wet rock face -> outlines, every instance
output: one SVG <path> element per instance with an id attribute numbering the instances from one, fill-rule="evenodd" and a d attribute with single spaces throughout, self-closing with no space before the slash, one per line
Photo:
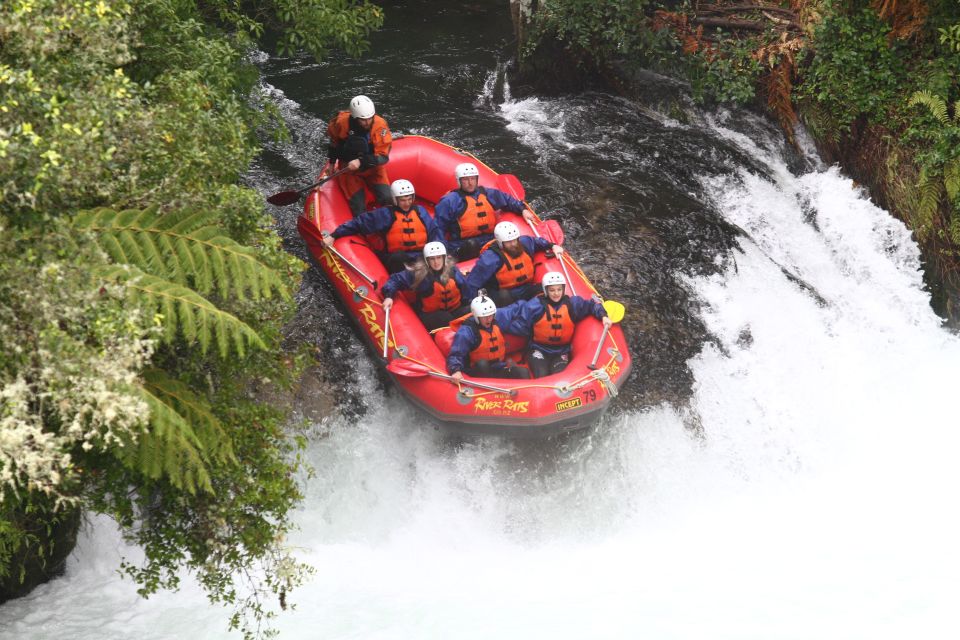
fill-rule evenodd
<path id="1" fill-rule="evenodd" d="M 23 545 L 14 555 L 11 565 L 12 574 L 0 580 L 0 604 L 12 599 L 26 595 L 39 585 L 63 574 L 66 560 L 76 544 L 80 523 L 80 509 L 73 509 L 58 513 L 52 522 L 30 514 L 13 514 L 13 525 L 29 532 L 31 536 L 29 544 Z"/>

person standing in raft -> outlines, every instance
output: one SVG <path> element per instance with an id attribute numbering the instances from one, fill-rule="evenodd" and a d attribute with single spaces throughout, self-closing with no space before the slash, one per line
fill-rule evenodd
<path id="1" fill-rule="evenodd" d="M 563 251 L 562 247 L 539 237 L 521 236 L 518 227 L 512 222 L 505 221 L 497 224 L 494 229 L 495 240 L 485 244 L 473 268 L 467 276 L 468 291 L 472 294 L 482 288 L 487 288 L 497 305 L 503 307 L 517 301 L 530 299 L 539 293 L 539 288 L 534 281 L 534 266 L 533 257 L 536 251 L 545 251 L 550 250 L 559 258 Z"/>
<path id="2" fill-rule="evenodd" d="M 515 365 L 506 359 L 504 335 L 498 320 L 498 312 L 495 302 L 482 294 L 473 299 L 470 305 L 472 316 L 463 321 L 457 330 L 447 360 L 447 372 L 457 380 L 462 380 L 465 374 L 475 377 L 526 379 L 530 378 L 530 373 L 526 368 Z"/>
<path id="3" fill-rule="evenodd" d="M 542 279 L 543 294 L 527 301 L 520 301 L 501 310 L 498 314 L 498 320 L 502 320 L 504 329 L 513 334 L 525 336 L 531 340 L 526 361 L 535 379 L 562 371 L 569 364 L 573 337 L 577 323 L 591 315 L 602 321 L 604 327 L 609 327 L 612 323 L 603 306 L 598 302 L 577 296 L 567 296 L 565 292 L 566 280 L 561 272 L 547 272 Z"/>
<path id="4" fill-rule="evenodd" d="M 340 169 L 346 169 L 346 173 L 339 175 L 337 181 L 347 200 L 354 216 L 364 213 L 366 206 L 365 186 L 369 188 L 380 205 L 387 205 L 391 203 L 390 183 L 385 166 L 388 161 L 392 143 L 392 135 L 386 121 L 376 113 L 374 103 L 366 96 L 360 95 L 351 99 L 349 111 L 340 111 L 329 123 L 327 131 L 330 141 L 328 148 L 328 160 L 318 178 L 322 179 L 333 172 L 338 164 Z"/>
<path id="5" fill-rule="evenodd" d="M 442 197 L 435 207 L 434 216 L 438 225 L 447 238 L 452 252 L 461 260 L 476 257 L 484 245 L 494 239 L 493 230 L 496 223 L 496 211 L 501 210 L 521 214 L 528 223 L 534 224 L 534 214 L 521 201 L 506 193 L 497 189 L 479 186 L 479 171 L 473 163 L 461 163 L 455 167 L 455 175 L 459 183 L 459 188 L 451 191 Z"/>
<path id="6" fill-rule="evenodd" d="M 412 183 L 404 179 L 400 179 L 393 182 L 390 188 L 397 204 L 378 208 L 360 215 L 340 225 L 331 233 L 323 232 L 323 241 L 328 247 L 332 247 L 335 239 L 352 235 L 382 234 L 385 242 L 385 254 L 382 259 L 389 273 L 394 273 L 403 270 L 406 263 L 417 259 L 427 242 L 442 240 L 441 233 L 428 212 L 422 206 L 414 204 L 415 190 Z"/>
<path id="7" fill-rule="evenodd" d="M 417 260 L 411 268 L 391 275 L 382 288 L 383 299 L 383 308 L 386 310 L 392 307 L 396 295 L 399 291 L 411 290 L 416 293 L 415 310 L 428 331 L 449 325 L 454 318 L 458 318 L 470 312 L 464 293 L 466 289 L 465 277 L 457 267 L 453 258 L 447 255 L 447 250 L 443 242 L 429 242 L 423 247 L 423 260 Z"/>

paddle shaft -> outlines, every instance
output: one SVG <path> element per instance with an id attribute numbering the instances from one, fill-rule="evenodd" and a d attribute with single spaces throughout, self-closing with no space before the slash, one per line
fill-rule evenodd
<path id="1" fill-rule="evenodd" d="M 388 340 L 390 324 L 390 307 L 385 309 L 384 331 L 383 348 L 383 357 L 387 359 L 388 353 Z"/>
<path id="2" fill-rule="evenodd" d="M 588 366 L 589 369 L 594 370 L 597 368 L 597 362 L 607 335 L 609 331 L 609 327 L 604 327 L 602 334 L 600 339 L 595 353 L 591 362 Z"/>
<path id="3" fill-rule="evenodd" d="M 567 268 L 562 255 L 556 257 L 560 262 L 562 268 L 568 285 L 570 287 L 570 291 L 572 295 L 576 295 L 576 290 L 574 285 L 570 277 Z M 540 238 L 541 236 L 536 228 L 537 227 L 528 221 L 528 224 L 536 237 Z"/>
<path id="4" fill-rule="evenodd" d="M 460 383 L 484 389 L 504 393 L 513 396 L 517 393 L 516 389 L 506 389 L 466 379 L 463 379 L 458 381 Z M 452 376 L 429 370 L 425 373 L 441 378 L 452 381 L 457 382 L 456 378 Z"/>
<path id="5" fill-rule="evenodd" d="M 337 171 L 309 186 L 295 191 L 294 190 L 277 193 L 266 199 L 269 203 L 281 206 L 294 203 L 304 194 L 324 184 L 335 177 L 347 171 L 345 168 Z"/>
<path id="6" fill-rule="evenodd" d="M 324 247 L 353 269 L 375 289 L 377 288 L 377 281 L 371 278 L 354 264 L 343 256 L 337 249 L 331 246 L 327 246 L 324 242 Z"/>

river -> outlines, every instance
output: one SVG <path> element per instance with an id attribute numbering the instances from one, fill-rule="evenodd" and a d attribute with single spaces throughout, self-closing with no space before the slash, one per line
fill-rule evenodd
<path id="1" fill-rule="evenodd" d="M 289 599 L 298 607 L 277 619 L 282 638 L 572 638 L 888 639 L 957 637 L 956 601 L 960 593 L 960 517 L 956 514 L 958 429 L 952 401 L 960 368 L 960 339 L 943 328 L 923 287 L 919 252 L 908 231 L 835 168 L 823 167 L 808 143 L 792 151 L 772 124 L 746 111 L 696 108 L 682 85 L 653 75 L 641 104 L 598 93 L 557 98 L 513 96 L 503 71 L 512 36 L 504 2 L 464 3 L 384 2 L 388 21 L 363 61 L 259 58 L 265 85 L 291 128 L 292 140 L 271 145 L 248 179 L 266 194 L 312 180 L 321 162 L 325 121 L 356 92 L 371 96 L 396 132 L 425 134 L 471 151 L 494 169 L 518 175 L 538 213 L 562 220 L 571 250 L 602 292 L 625 303 L 635 370 L 615 406 L 593 431 L 544 443 L 452 439 L 435 430 L 379 377 L 320 276 L 310 273 L 297 297 L 300 309 L 287 340 L 314 344 L 324 365 L 320 383 L 338 398 L 332 414 L 315 420 L 308 455 L 318 474 L 308 482 L 294 545 L 318 573 Z M 121 554 L 132 555 L 108 521 L 90 520 L 64 577 L 0 608 L 0 638 L 226 638 L 226 611 L 207 604 L 200 588 L 187 578 L 180 592 L 142 600 L 115 572 Z M 278 228 L 290 251 L 307 256 L 295 229 L 296 207 L 276 212 Z"/>

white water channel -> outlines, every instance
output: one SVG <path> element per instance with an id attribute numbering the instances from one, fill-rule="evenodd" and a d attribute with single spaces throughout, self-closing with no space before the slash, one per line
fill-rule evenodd
<path id="1" fill-rule="evenodd" d="M 770 167 L 774 181 L 744 174 L 707 182 L 718 209 L 749 234 L 723 276 L 686 280 L 716 341 L 689 363 L 697 382 L 688 408 L 654 407 L 607 420 L 592 436 L 538 452 L 530 446 L 490 440 L 454 447 L 418 421 L 401 399 L 378 392 L 366 361 L 370 411 L 358 425 L 331 418 L 309 451 L 319 477 L 309 482 L 296 543 L 318 574 L 290 598 L 299 608 L 280 616 L 281 638 L 577 638 L 884 639 L 960 637 L 956 612 L 960 586 L 960 524 L 956 496 L 960 483 L 955 391 L 960 372 L 960 340 L 942 329 L 922 288 L 917 249 L 903 225 L 875 206 L 835 169 L 792 176 L 777 155 L 717 123 L 712 127 Z M 67 575 L 0 609 L 0 636 L 7 638 L 227 638 L 225 610 L 208 606 L 200 589 L 188 581 L 180 592 L 140 601 L 132 585 L 115 576 L 120 552 L 128 553 L 109 524 L 96 520 L 71 558 Z M 519 114 L 550 120 L 540 102 L 526 101 L 504 111 L 517 129 L 533 126 Z M 557 121 L 541 125 L 556 133 Z"/>

